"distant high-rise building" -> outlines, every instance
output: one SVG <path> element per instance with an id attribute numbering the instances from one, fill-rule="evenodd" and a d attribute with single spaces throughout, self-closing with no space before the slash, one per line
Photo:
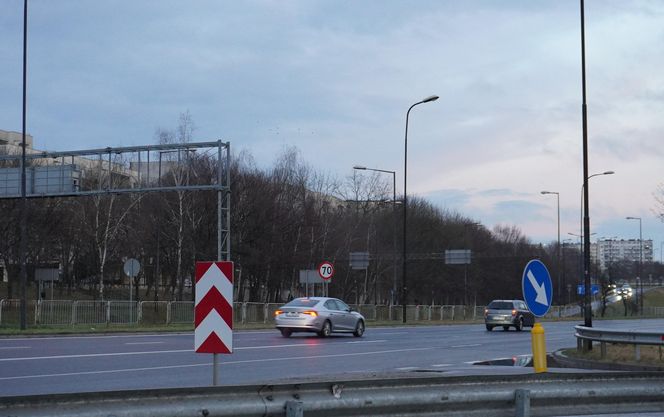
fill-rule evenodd
<path id="1" fill-rule="evenodd" d="M 594 243 L 591 243 L 591 249 L 590 253 L 592 262 L 598 262 L 601 270 L 606 270 L 611 263 L 622 261 L 638 262 L 642 251 L 642 263 L 653 262 L 653 244 L 651 239 L 644 239 L 641 241 L 638 239 L 601 239 Z"/>

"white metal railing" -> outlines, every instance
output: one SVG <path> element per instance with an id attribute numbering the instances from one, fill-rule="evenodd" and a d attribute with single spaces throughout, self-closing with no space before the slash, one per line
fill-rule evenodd
<path id="1" fill-rule="evenodd" d="M 147 325 L 193 324 L 194 319 L 194 301 L 137 301 L 131 302 L 123 300 L 98 301 L 86 300 L 44 300 L 38 301 L 28 300 L 28 320 L 38 325 L 51 326 L 84 325 L 123 325 L 134 324 Z M 443 305 L 406 305 L 407 321 L 417 322 L 438 321 L 483 321 L 484 306 Z M 283 303 L 233 303 L 233 322 L 240 324 L 263 324 L 272 323 L 275 312 Z M 402 321 L 403 307 L 399 305 L 384 305 L 365 304 L 350 306 L 362 313 L 368 322 Z M 0 304 L 0 325 L 17 325 L 20 317 L 20 299 L 1 299 Z M 578 306 L 553 306 L 544 318 L 554 319 L 581 315 L 581 311 Z M 645 313 L 654 317 L 664 317 L 664 308 L 647 307 Z"/>

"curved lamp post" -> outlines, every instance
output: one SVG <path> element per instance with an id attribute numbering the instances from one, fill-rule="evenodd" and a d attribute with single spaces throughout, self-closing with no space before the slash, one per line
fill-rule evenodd
<path id="1" fill-rule="evenodd" d="M 407 294 L 407 261 L 406 257 L 407 253 L 407 244 L 406 240 L 407 236 L 407 160 L 407 150 L 408 128 L 409 116 L 410 112 L 415 106 L 426 103 L 436 101 L 439 97 L 435 95 L 432 95 L 410 106 L 407 112 L 406 117 L 404 149 L 404 187 L 403 210 L 403 237 L 402 260 L 402 285 L 401 292 L 402 314 L 402 322 L 406 324 L 406 318 L 407 304 L 406 300 Z"/>
<path id="2" fill-rule="evenodd" d="M 605 172 L 593 174 L 586 177 L 582 185 L 581 194 L 581 206 L 582 210 L 581 233 L 583 244 L 583 264 L 584 286 L 585 291 L 584 298 L 584 325 L 587 327 L 592 327 L 592 300 L 590 292 L 591 288 L 590 275 L 590 229 L 589 208 L 588 181 L 593 177 L 604 175 L 611 175 L 615 173 L 614 171 L 605 171 Z M 585 110 L 584 112 L 584 121 L 585 119 Z M 583 173 L 587 172 L 586 168 Z M 586 165 L 587 168 L 587 160 Z"/>

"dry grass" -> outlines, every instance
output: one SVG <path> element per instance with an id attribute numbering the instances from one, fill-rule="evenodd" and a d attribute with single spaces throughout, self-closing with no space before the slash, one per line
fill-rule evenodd
<path id="1" fill-rule="evenodd" d="M 591 360 L 614 363 L 614 362 L 635 364 L 664 366 L 664 351 L 661 347 L 642 345 L 640 347 L 640 360 L 636 361 L 636 350 L 634 345 L 620 344 L 607 344 L 606 349 L 606 356 L 603 360 L 601 357 L 601 350 L 599 344 L 595 344 L 592 351 L 588 352 L 579 352 L 575 349 L 570 349 L 565 352 L 568 356 L 584 359 Z"/>

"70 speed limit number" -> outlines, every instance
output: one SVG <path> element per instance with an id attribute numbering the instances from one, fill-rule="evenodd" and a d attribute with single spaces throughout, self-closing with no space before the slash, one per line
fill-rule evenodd
<path id="1" fill-rule="evenodd" d="M 334 274 L 334 268 L 332 263 L 328 261 L 324 261 L 319 265 L 318 270 L 319 276 L 324 280 L 329 280 Z"/>

